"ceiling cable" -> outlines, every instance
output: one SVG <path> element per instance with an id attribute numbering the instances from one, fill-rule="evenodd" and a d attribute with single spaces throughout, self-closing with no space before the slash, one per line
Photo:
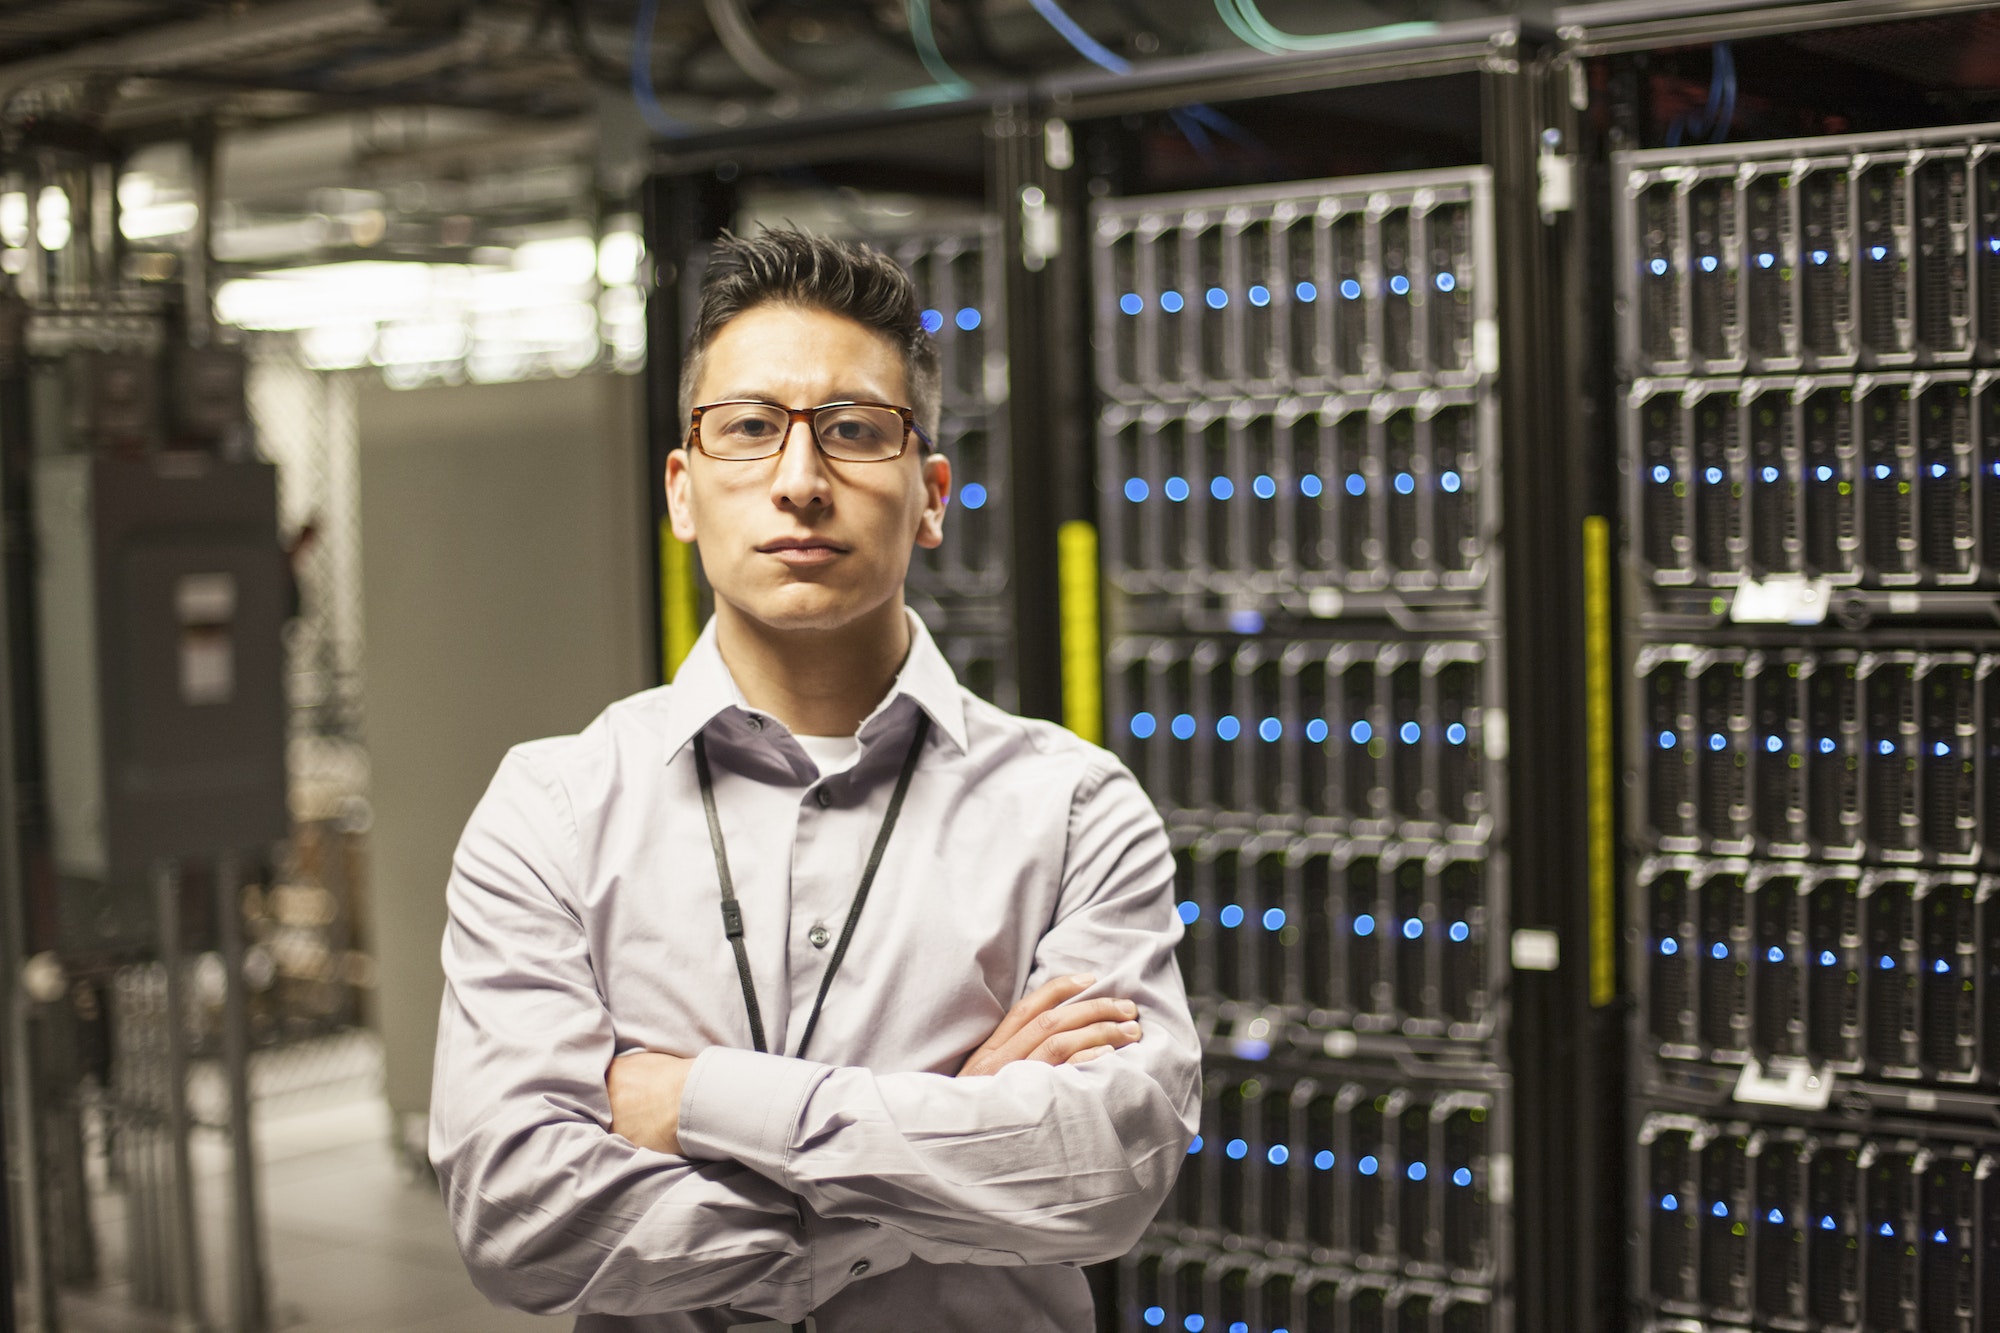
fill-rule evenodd
<path id="1" fill-rule="evenodd" d="M 763 46 L 742 0 L 705 0 L 705 8 L 712 25 L 727 52 L 750 77 L 776 91 L 797 91 L 805 86 L 805 80 L 778 62 Z"/>
<path id="2" fill-rule="evenodd" d="M 1113 74 L 1124 75 L 1131 73 L 1133 67 L 1131 63 L 1097 41 L 1086 31 L 1054 0 L 1030 0 L 1032 8 L 1048 22 L 1073 49 L 1093 63 Z"/>
<path id="3" fill-rule="evenodd" d="M 648 128 L 657 135 L 679 137 L 688 133 L 688 127 L 665 112 L 658 100 L 652 79 L 651 60 L 658 0 L 638 0 L 629 68 L 629 80 L 634 100 Z"/>
<path id="4" fill-rule="evenodd" d="M 899 96 L 899 102 L 952 100 L 965 97 L 973 91 L 971 84 L 961 76 L 945 61 L 936 39 L 929 0 L 905 0 L 907 23 L 913 43 L 926 70 L 935 82 L 933 88 L 911 90 Z"/>
<path id="5" fill-rule="evenodd" d="M 1427 36 L 1438 32 L 1441 25 L 1430 21 L 1410 21 L 1339 33 L 1306 35 L 1288 33 L 1272 25 L 1261 11 L 1256 0 L 1216 0 L 1217 11 L 1232 33 L 1247 45 L 1269 54 L 1322 53 L 1401 39 Z"/>

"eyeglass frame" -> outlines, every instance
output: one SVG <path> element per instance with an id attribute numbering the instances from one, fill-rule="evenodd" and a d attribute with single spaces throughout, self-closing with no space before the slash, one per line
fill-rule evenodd
<path id="1" fill-rule="evenodd" d="M 834 462 L 866 464 L 893 461 L 906 454 L 913 434 L 926 449 L 935 450 L 935 444 L 917 421 L 913 408 L 897 404 L 860 400 L 842 400 L 804 408 L 794 408 L 766 400 L 740 399 L 719 401 L 692 407 L 686 445 L 719 462 L 746 462 L 761 461 L 778 456 L 787 446 L 794 427 L 803 421 L 818 453 Z M 841 407 L 869 407 L 894 411 L 902 418 L 905 428 L 901 445 L 896 453 L 879 458 L 862 459 L 840 458 L 827 451 L 821 442 L 813 418 L 822 411 Z M 701 444 L 700 425 L 703 414 L 714 407 L 749 405 L 773 408 L 786 414 L 787 420 L 776 447 L 770 453 L 749 457 L 725 457 L 708 450 Z"/>

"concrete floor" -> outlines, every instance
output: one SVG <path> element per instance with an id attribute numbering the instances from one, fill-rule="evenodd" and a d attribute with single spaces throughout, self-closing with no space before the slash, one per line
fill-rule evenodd
<path id="1" fill-rule="evenodd" d="M 377 1095 L 369 1094 L 288 1114 L 259 1113 L 258 1137 L 272 1327 L 280 1333 L 506 1333 L 567 1329 L 570 1320 L 538 1318 L 496 1309 L 474 1290 L 460 1261 L 433 1180 L 414 1178 L 392 1149 L 388 1110 Z M 64 1333 L 130 1333 L 174 1327 L 131 1306 L 124 1277 L 122 1214 L 117 1196 L 102 1197 L 96 1227 L 111 1280 L 92 1293 L 66 1292 L 63 1298 Z M 231 1329 L 227 1155 L 218 1135 L 202 1135 L 196 1139 L 195 1170 L 201 1181 L 201 1245 L 208 1331 L 224 1333 Z"/>

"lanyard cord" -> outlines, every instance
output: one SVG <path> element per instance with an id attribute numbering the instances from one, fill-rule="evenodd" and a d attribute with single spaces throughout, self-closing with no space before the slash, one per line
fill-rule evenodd
<path id="1" fill-rule="evenodd" d="M 697 775 L 717 867 L 725 932 L 732 945 L 755 1049 L 762 1054 L 768 1052 L 759 1004 L 747 954 L 740 906 L 735 896 L 713 790 L 712 777 L 702 734 L 694 738 Z M 828 991 L 843 961 L 898 817 L 930 727 L 930 718 L 920 711 L 913 739 L 904 760 L 882 824 L 861 879 L 833 955 L 824 974 L 795 1058 L 802 1058 L 816 1028 Z"/>

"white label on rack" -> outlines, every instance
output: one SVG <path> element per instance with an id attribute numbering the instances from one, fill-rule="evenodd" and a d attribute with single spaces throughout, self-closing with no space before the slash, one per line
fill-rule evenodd
<path id="1" fill-rule="evenodd" d="M 1518 929 L 1512 934 L 1511 953 L 1513 968 L 1522 971 L 1552 972 L 1558 969 L 1560 961 L 1560 938 L 1554 930 Z"/>
<path id="2" fill-rule="evenodd" d="M 1932 1112 L 1936 1110 L 1938 1102 L 1936 1093 L 1928 1090 L 1912 1089 L 1907 1093 L 1907 1104 L 1910 1110 L 1921 1112 Z"/>
<path id="3" fill-rule="evenodd" d="M 1737 623 L 1763 623 L 1813 625 L 1822 623 L 1826 616 L 1830 599 L 1829 584 L 1824 580 L 1784 577 L 1761 582 L 1747 581 L 1737 587 L 1730 607 L 1730 619 Z"/>
<path id="4" fill-rule="evenodd" d="M 1796 1109 L 1823 1110 L 1828 1105 L 1833 1089 L 1834 1079 L 1832 1073 L 1803 1066 L 1790 1067 L 1768 1075 L 1754 1058 L 1747 1063 L 1739 1076 L 1734 1095 L 1738 1102 L 1789 1107 Z"/>

